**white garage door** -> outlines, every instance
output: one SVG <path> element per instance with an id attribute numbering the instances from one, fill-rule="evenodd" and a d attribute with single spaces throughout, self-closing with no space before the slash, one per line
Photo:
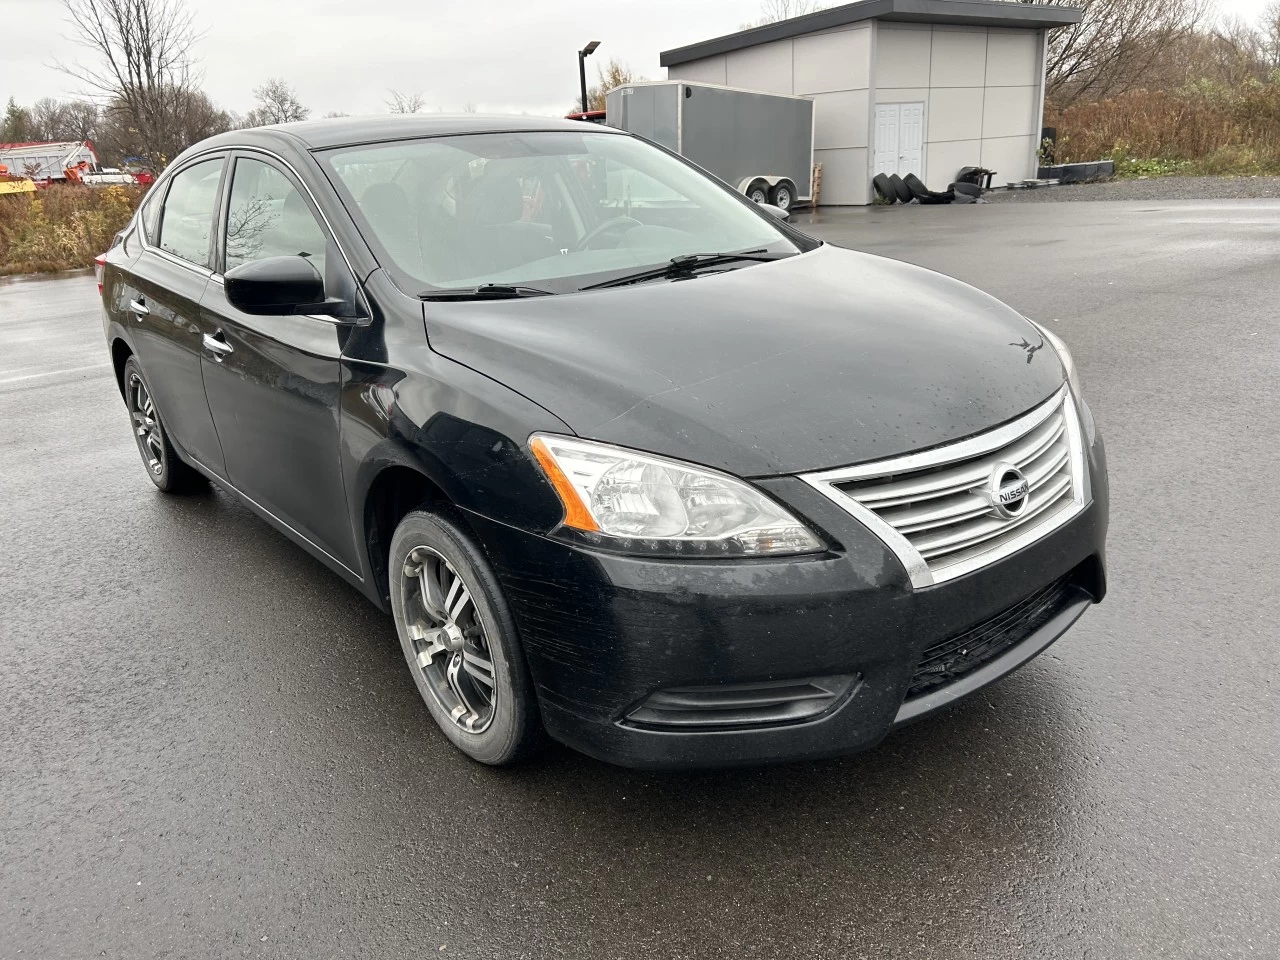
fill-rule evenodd
<path id="1" fill-rule="evenodd" d="M 879 104 L 875 107 L 873 173 L 898 174 L 902 176 L 912 172 L 923 179 L 923 127 L 924 103 Z"/>

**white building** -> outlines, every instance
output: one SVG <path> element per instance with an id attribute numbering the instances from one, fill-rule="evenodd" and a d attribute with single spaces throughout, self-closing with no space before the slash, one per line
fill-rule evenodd
<path id="1" fill-rule="evenodd" d="M 963 166 L 981 166 L 995 171 L 994 184 L 1035 177 L 1042 120 L 1047 31 L 1079 22 L 1082 12 L 1079 8 L 986 0 L 862 0 L 661 53 L 669 77 L 815 98 L 815 161 L 823 164 L 822 204 L 866 204 L 872 199 L 871 180 L 876 173 L 915 173 L 933 190 L 944 190 Z"/>

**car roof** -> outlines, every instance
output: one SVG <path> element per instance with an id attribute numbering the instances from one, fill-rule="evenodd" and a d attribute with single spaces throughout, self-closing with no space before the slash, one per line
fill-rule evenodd
<path id="1" fill-rule="evenodd" d="M 467 134 L 540 131 L 601 132 L 601 125 L 575 120 L 529 116 L 462 114 L 393 114 L 389 115 L 311 120 L 232 131 L 210 138 L 201 144 L 202 149 L 219 146 L 262 145 L 269 141 L 285 139 L 310 151 L 340 146 L 425 137 Z"/>

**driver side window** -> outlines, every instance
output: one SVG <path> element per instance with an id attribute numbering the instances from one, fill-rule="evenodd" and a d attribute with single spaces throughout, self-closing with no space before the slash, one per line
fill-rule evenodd
<path id="1" fill-rule="evenodd" d="M 235 162 L 228 206 L 225 243 L 225 271 L 254 260 L 280 256 L 301 256 L 311 261 L 323 278 L 325 272 L 326 236 L 303 195 L 281 171 L 266 162 L 254 158 L 240 157 Z"/>

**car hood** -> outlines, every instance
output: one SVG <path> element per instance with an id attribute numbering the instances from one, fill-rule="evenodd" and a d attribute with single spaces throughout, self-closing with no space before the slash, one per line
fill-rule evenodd
<path id="1" fill-rule="evenodd" d="M 512 388 L 554 413 L 579 435 L 753 476 L 803 472 L 878 459 L 964 438 L 1010 420 L 1050 396 L 1063 382 L 1065 370 L 1030 322 L 997 300 L 957 280 L 905 263 L 824 245 L 806 254 L 678 282 L 658 282 L 552 297 L 450 304 L 429 302 L 424 309 L 431 348 Z"/>

